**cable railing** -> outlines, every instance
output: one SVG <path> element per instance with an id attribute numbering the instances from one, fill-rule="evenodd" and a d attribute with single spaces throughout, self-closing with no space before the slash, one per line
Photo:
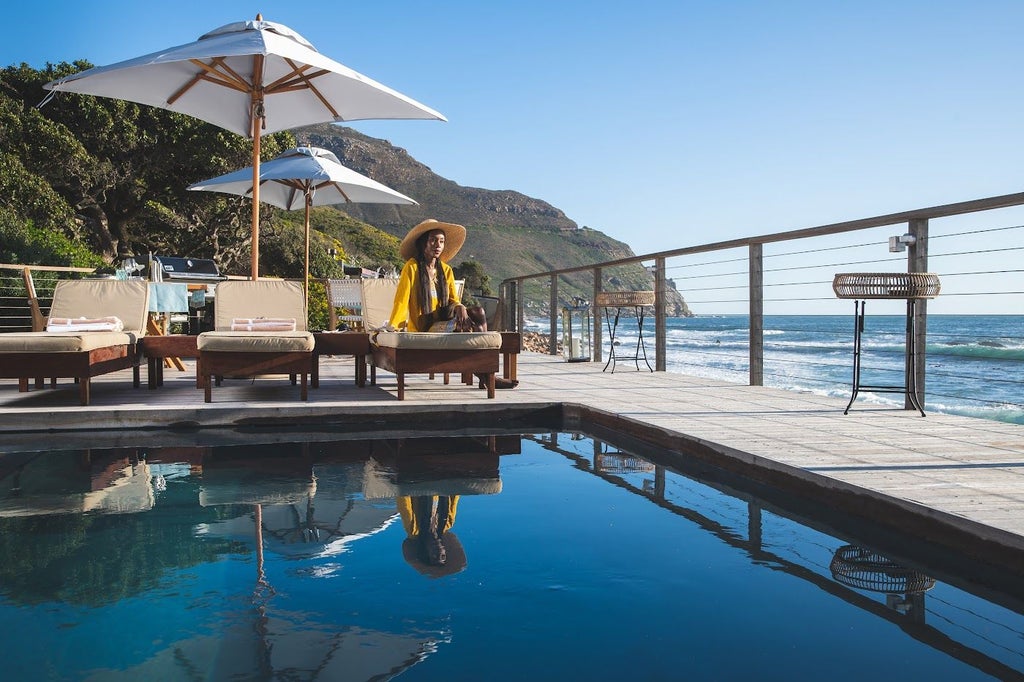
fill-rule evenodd
<path id="1" fill-rule="evenodd" d="M 37 316 L 40 310 L 48 310 L 51 302 L 54 288 L 59 279 L 87 276 L 94 273 L 94 269 L 70 267 L 15 264 L 0 264 L 0 333 L 27 331 L 33 331 L 39 324 L 39 318 L 34 319 L 32 302 L 35 301 Z"/>
<path id="2" fill-rule="evenodd" d="M 616 349 L 635 347 L 639 336 L 655 370 L 849 398 L 853 387 L 854 302 L 837 297 L 831 285 L 836 274 L 846 272 L 935 272 L 942 280 L 939 296 L 908 306 L 908 300 L 864 300 L 860 383 L 865 386 L 906 385 L 905 396 L 860 390 L 858 401 L 911 407 L 911 384 L 916 383 L 916 395 L 928 409 L 1024 423 L 1024 270 L 1020 266 L 1024 242 L 1024 223 L 996 212 L 1024 205 L 1024 194 L 1014 194 L 816 227 L 699 245 L 513 278 L 501 283 L 508 315 L 506 327 L 546 335 L 549 353 L 559 353 L 559 314 L 575 294 L 597 302 L 599 293 L 632 288 L 654 289 L 655 301 L 640 330 L 626 309 L 615 334 Z M 590 313 L 591 361 L 605 364 L 612 352 L 604 309 L 595 306 Z M 696 316 L 682 317 L 668 313 L 681 299 Z M 912 309 L 913 339 L 908 343 L 908 311 Z"/>

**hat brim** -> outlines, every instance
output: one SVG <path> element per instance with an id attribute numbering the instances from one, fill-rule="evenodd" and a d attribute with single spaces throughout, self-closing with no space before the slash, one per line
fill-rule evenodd
<path id="1" fill-rule="evenodd" d="M 424 562 L 419 556 L 417 546 L 418 540 L 413 537 L 406 538 L 402 544 L 402 550 L 403 556 L 407 563 L 420 573 L 431 578 L 438 578 L 457 573 L 465 569 L 467 565 L 467 560 L 464 548 L 454 532 L 447 532 L 442 535 L 442 542 L 446 550 L 447 560 L 444 565 L 431 565 Z"/>
<path id="2" fill-rule="evenodd" d="M 465 227 L 455 224 L 442 222 L 432 219 L 428 219 L 413 227 L 402 240 L 400 247 L 400 255 L 405 260 L 417 257 L 416 241 L 423 233 L 435 230 L 442 230 L 445 234 L 445 247 L 440 257 L 442 261 L 448 262 L 456 255 L 465 243 L 467 232 Z"/>

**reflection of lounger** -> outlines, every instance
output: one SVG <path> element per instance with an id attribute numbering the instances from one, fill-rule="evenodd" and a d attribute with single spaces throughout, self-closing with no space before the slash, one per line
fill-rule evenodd
<path id="1" fill-rule="evenodd" d="M 403 496 L 433 496 L 438 495 L 451 496 L 499 494 L 502 489 L 502 483 L 496 472 L 493 476 L 467 476 L 454 471 L 450 475 L 430 478 L 422 477 L 403 477 L 399 473 L 382 466 L 372 458 L 365 464 L 363 496 L 368 499 L 378 499 L 395 498 Z"/>
<path id="2" fill-rule="evenodd" d="M 27 391 L 30 379 L 35 378 L 37 387 L 44 385 L 42 377 L 61 378 L 73 378 L 78 381 L 81 405 L 88 405 L 90 400 L 90 381 L 92 377 L 132 367 L 134 387 L 139 385 L 139 359 L 136 341 L 145 334 L 148 311 L 149 290 L 147 282 L 139 280 L 67 280 L 56 283 L 49 319 L 56 321 L 72 321 L 56 331 L 44 331 L 0 334 L 0 378 L 18 378 L 20 391 Z M 94 331 L 76 328 L 74 321 L 83 319 L 92 321 L 116 319 L 120 324 L 113 324 L 109 330 Z"/>
<path id="3" fill-rule="evenodd" d="M 305 329 L 307 316 L 302 284 L 280 280 L 232 280 L 219 283 L 216 288 L 215 331 L 200 333 L 197 343 L 199 354 L 197 370 L 205 392 L 205 402 L 211 402 L 214 377 L 253 377 L 270 374 L 285 374 L 301 376 L 301 400 L 307 400 L 308 377 L 313 371 L 314 336 Z M 250 331 L 232 331 L 237 320 L 249 320 Z M 266 324 L 259 324 L 260 319 L 272 321 Z"/>

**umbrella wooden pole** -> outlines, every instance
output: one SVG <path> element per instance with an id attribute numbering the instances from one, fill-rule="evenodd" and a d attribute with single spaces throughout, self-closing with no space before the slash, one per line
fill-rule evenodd
<path id="1" fill-rule="evenodd" d="M 253 115 L 253 167 L 252 208 L 251 245 L 251 279 L 256 281 L 259 277 L 259 229 L 260 201 L 259 197 L 260 181 L 260 129 L 261 119 Z"/>
<path id="2" fill-rule="evenodd" d="M 307 189 L 305 197 L 305 260 L 304 283 L 304 292 L 308 308 L 309 269 L 310 239 L 310 205 L 312 199 Z"/>
<path id="3" fill-rule="evenodd" d="M 264 106 L 263 83 L 264 56 L 260 54 L 254 54 L 253 61 L 252 88 L 250 92 L 251 102 L 250 114 L 252 127 L 251 131 L 253 140 L 252 228 L 251 267 L 251 280 L 259 280 L 259 230 L 260 202 L 259 198 L 260 178 L 260 136 L 265 114 Z"/>

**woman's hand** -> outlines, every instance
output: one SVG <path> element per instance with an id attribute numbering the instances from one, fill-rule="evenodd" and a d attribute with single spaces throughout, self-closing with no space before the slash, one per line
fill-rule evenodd
<path id="1" fill-rule="evenodd" d="M 454 318 L 458 324 L 464 324 L 468 318 L 467 307 L 461 304 L 456 304 L 454 311 Z"/>

